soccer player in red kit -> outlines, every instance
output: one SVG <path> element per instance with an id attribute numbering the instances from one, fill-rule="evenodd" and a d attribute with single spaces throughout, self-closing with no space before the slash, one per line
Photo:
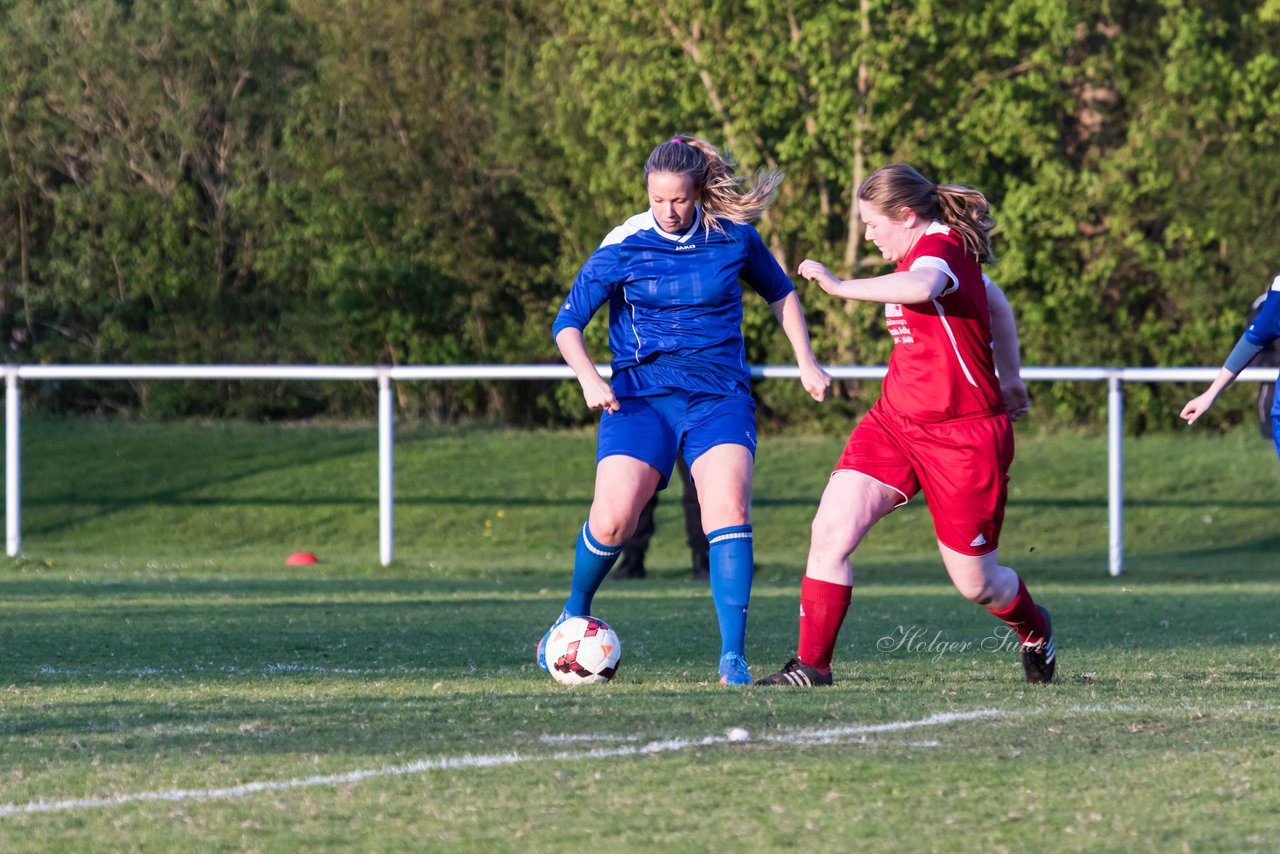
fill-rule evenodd
<path id="1" fill-rule="evenodd" d="M 984 195 L 968 187 L 934 184 L 906 164 L 893 164 L 872 172 L 858 190 L 859 209 L 867 237 L 896 268 L 895 273 L 868 279 L 839 281 L 818 261 L 804 260 L 798 273 L 837 297 L 885 304 L 886 324 L 895 341 L 881 397 L 855 427 L 825 489 L 813 523 L 805 577 L 802 581 L 798 652 L 779 672 L 755 681 L 757 685 L 832 685 L 830 665 L 837 636 L 851 601 L 852 575 L 849 557 L 874 523 L 922 490 L 927 500 L 944 566 L 961 594 L 986 608 L 1020 636 L 1025 678 L 1031 682 L 1051 682 L 1056 665 L 1049 614 L 1035 603 L 1015 571 L 998 563 L 997 551 L 1014 448 L 1010 416 L 1025 413 L 1025 389 L 1018 378 L 997 377 L 987 285 L 980 265 L 993 259 L 988 236 L 993 225 Z M 1017 402 L 1007 393 L 1011 385 L 1023 389 Z"/>

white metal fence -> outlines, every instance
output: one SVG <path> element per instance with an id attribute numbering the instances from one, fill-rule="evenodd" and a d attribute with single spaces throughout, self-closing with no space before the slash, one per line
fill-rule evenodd
<path id="1" fill-rule="evenodd" d="M 570 379 L 574 376 L 567 366 L 518 365 L 423 366 L 380 367 L 370 366 L 104 365 L 5 365 L 6 551 L 11 558 L 19 553 L 21 545 L 21 380 L 242 380 L 375 381 L 378 391 L 380 561 L 385 566 L 392 562 L 394 550 L 394 401 L 391 384 L 398 381 L 504 381 Z M 1025 367 L 1021 373 L 1025 381 L 1107 382 L 1108 386 L 1108 464 L 1109 568 L 1111 576 L 1119 576 L 1123 569 L 1123 382 L 1211 382 L 1219 368 Z M 833 379 L 882 379 L 887 369 L 882 366 L 828 367 Z M 751 368 L 752 377 L 766 379 L 798 379 L 799 368 L 788 366 L 759 366 Z M 1254 368 L 1243 371 L 1237 381 L 1270 383 L 1276 379 L 1275 368 Z M 609 376 L 608 366 L 597 366 L 603 375 Z"/>

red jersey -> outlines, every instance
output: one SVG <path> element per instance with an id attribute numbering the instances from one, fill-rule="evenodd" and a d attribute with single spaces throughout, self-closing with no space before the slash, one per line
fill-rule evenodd
<path id="1" fill-rule="evenodd" d="M 913 421 L 925 423 L 1003 412 L 1002 397 L 994 367 L 989 311 L 981 268 L 960 235 L 942 223 L 933 222 L 897 266 L 899 272 L 933 267 L 947 275 L 947 287 L 932 301 L 910 305 L 888 304 L 885 309 L 886 324 L 895 341 L 883 387 L 883 398 L 896 411 Z"/>

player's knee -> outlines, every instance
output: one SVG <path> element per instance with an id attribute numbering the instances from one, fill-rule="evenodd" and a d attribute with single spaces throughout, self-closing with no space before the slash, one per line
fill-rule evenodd
<path id="1" fill-rule="evenodd" d="M 981 575 L 957 578 L 953 578 L 956 587 L 965 597 L 984 607 L 1003 607 L 1009 603 L 1017 593 L 1018 585 L 1018 576 L 1011 568 L 1000 566 L 995 566 L 986 569 Z"/>
<path id="2" fill-rule="evenodd" d="M 716 502 L 704 503 L 701 508 L 701 517 L 705 534 L 724 527 L 737 526 L 750 524 L 749 511 L 746 503 L 730 499 Z"/>
<path id="3" fill-rule="evenodd" d="M 610 546 L 619 545 L 629 539 L 634 532 L 636 525 L 636 519 L 612 510 L 591 513 L 590 530 L 593 537 L 603 545 Z"/>
<path id="4" fill-rule="evenodd" d="M 842 553 L 846 555 L 851 552 L 855 544 L 853 540 L 855 535 L 847 521 L 824 515 L 819 513 L 814 519 L 811 525 L 811 550 L 822 552 Z"/>
<path id="5" fill-rule="evenodd" d="M 955 580 L 955 585 L 958 591 L 966 598 L 980 605 L 986 606 L 992 604 L 999 592 L 989 579 L 977 578 L 979 579 L 963 579 Z"/>

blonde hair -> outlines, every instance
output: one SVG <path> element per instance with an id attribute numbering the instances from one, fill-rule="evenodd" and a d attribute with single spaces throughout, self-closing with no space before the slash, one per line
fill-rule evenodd
<path id="1" fill-rule="evenodd" d="M 771 205 L 784 176 L 777 170 L 763 169 L 754 176 L 751 190 L 743 191 L 744 177 L 736 176 L 737 163 L 726 151 L 723 155 L 710 141 L 692 135 L 677 135 L 653 149 L 644 167 L 646 189 L 650 173 L 666 173 L 690 176 L 699 195 L 703 220 L 707 228 L 723 231 L 722 218 L 737 223 L 751 222 L 763 215 Z"/>
<path id="2" fill-rule="evenodd" d="M 990 233 L 995 225 L 989 211 L 989 202 L 980 191 L 962 185 L 948 184 L 934 184 L 909 165 L 898 163 L 879 168 L 866 178 L 858 189 L 857 198 L 873 205 L 891 220 L 897 221 L 904 206 L 925 220 L 936 220 L 954 229 L 961 235 L 968 250 L 983 264 L 991 264 L 996 260 L 990 244 Z"/>

